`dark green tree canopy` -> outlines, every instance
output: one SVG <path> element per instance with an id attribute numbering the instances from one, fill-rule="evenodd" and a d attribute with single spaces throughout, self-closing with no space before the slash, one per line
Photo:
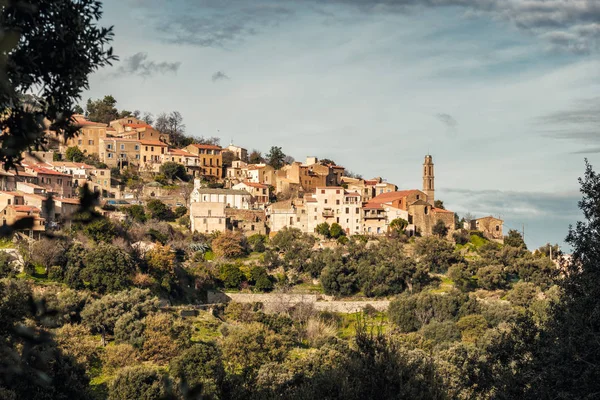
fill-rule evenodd
<path id="1" fill-rule="evenodd" d="M 276 170 L 281 168 L 285 165 L 285 161 L 286 155 L 282 151 L 281 147 L 276 146 L 272 146 L 269 152 L 266 156 L 268 164 L 272 166 Z"/>
<path id="2" fill-rule="evenodd" d="M 43 134 L 46 128 L 68 137 L 73 136 L 79 128 L 71 124 L 71 118 L 82 91 L 88 88 L 88 76 L 92 72 L 116 59 L 109 44 L 113 36 L 112 28 L 102 28 L 97 24 L 102 15 L 101 3 L 94 0 L 38 0 L 33 2 L 6 2 L 0 9 L 0 26 L 2 26 L 4 39 L 1 46 L 0 65 L 0 108 L 9 111 L 0 121 L 0 162 L 4 162 L 6 168 L 10 168 L 20 161 L 21 153 L 29 149 L 39 149 L 48 144 L 49 138 Z M 39 93 L 38 97 L 24 96 L 31 91 Z"/>
<path id="3" fill-rule="evenodd" d="M 112 121 L 117 119 L 121 116 L 118 111 L 116 107 L 117 100 L 111 95 L 107 95 L 102 99 L 98 99 L 93 101 L 89 98 L 86 105 L 86 115 L 89 120 L 94 122 L 98 122 L 108 124 Z M 125 112 L 128 114 L 130 112 Z"/>

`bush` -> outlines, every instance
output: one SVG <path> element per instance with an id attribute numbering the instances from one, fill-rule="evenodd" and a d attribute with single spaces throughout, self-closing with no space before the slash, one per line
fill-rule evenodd
<path id="1" fill-rule="evenodd" d="M 467 230 L 461 229 L 461 230 L 454 232 L 452 236 L 454 241 L 458 245 L 463 245 L 467 244 L 470 240 L 470 236 Z"/>
<path id="2" fill-rule="evenodd" d="M 139 363 L 139 355 L 136 349 L 129 344 L 121 343 L 123 344 L 108 345 L 110 346 L 105 347 L 102 357 L 102 361 L 103 367 L 107 372 L 111 372 L 119 370 L 123 368 L 135 365 Z"/>
<path id="3" fill-rule="evenodd" d="M 246 241 L 245 237 L 241 233 L 237 232 L 226 231 L 220 233 L 212 242 L 211 246 L 214 253 L 217 257 L 232 258 L 236 258 L 241 257 L 247 254 Z"/>
<path id="4" fill-rule="evenodd" d="M 190 326 L 182 320 L 167 313 L 157 313 L 146 316 L 145 320 L 144 341 L 142 348 L 142 356 L 146 359 L 161 364 L 167 363 L 172 358 L 180 354 L 185 348 L 189 347 L 192 330 Z"/>
<path id="5" fill-rule="evenodd" d="M 474 343 L 483 336 L 486 330 L 488 325 L 486 319 L 482 315 L 478 314 L 474 314 L 463 317 L 455 325 L 460 329 L 463 341 L 469 343 Z"/>
<path id="6" fill-rule="evenodd" d="M 266 249 L 265 242 L 266 244 L 267 236 L 265 235 L 259 234 L 255 234 L 248 237 L 247 241 L 248 245 L 253 252 L 258 252 L 263 253 Z"/>
<path id="7" fill-rule="evenodd" d="M 174 214 L 170 208 L 166 204 L 161 201 L 157 199 L 152 199 L 146 203 L 146 208 L 149 214 L 152 219 L 156 219 L 162 221 L 174 221 Z"/>
<path id="8" fill-rule="evenodd" d="M 96 242 L 103 242 L 107 243 L 112 241 L 117 235 L 116 228 L 112 222 L 106 218 L 102 217 L 84 225 L 83 231 L 85 235 Z"/>
<path id="9" fill-rule="evenodd" d="M 478 269 L 477 273 L 478 281 L 478 286 L 484 289 L 491 290 L 501 289 L 505 287 L 507 283 L 507 276 L 502 265 L 493 265 L 491 266 L 483 267 Z"/>
<path id="10" fill-rule="evenodd" d="M 186 383 L 191 387 L 198 385 L 202 385 L 202 395 L 211 398 L 220 398 L 221 387 L 225 378 L 225 373 L 219 348 L 213 344 L 207 343 L 198 343 L 186 350 L 179 356 L 171 360 L 170 365 L 170 373 L 176 377 L 185 379 Z"/>
<path id="11" fill-rule="evenodd" d="M 461 332 L 460 330 L 453 321 L 443 321 L 445 322 L 432 321 L 432 322 L 422 327 L 421 331 L 425 339 L 430 340 L 437 344 L 447 343 L 456 341 L 461 339 Z"/>
<path id="12" fill-rule="evenodd" d="M 467 265 L 460 263 L 454 265 L 448 269 L 448 277 L 453 280 L 456 288 L 463 292 L 467 292 L 472 290 L 476 287 L 476 283 L 467 269 Z"/>
<path id="13" fill-rule="evenodd" d="M 399 329 L 400 331 L 405 333 L 417 331 L 421 325 L 415 314 L 416 304 L 416 297 L 406 295 L 402 295 L 391 301 L 388 310 L 388 316 L 391 322 L 395 324 Z"/>
<path id="14" fill-rule="evenodd" d="M 330 237 L 335 238 L 339 238 L 346 235 L 342 227 L 338 224 L 337 223 L 333 223 L 330 228 L 329 231 L 329 233 Z"/>
<path id="15" fill-rule="evenodd" d="M 225 264 L 221 266 L 220 271 L 219 279 L 224 283 L 225 288 L 234 289 L 238 289 L 243 281 L 245 280 L 245 276 L 237 265 L 233 264 Z"/>
<path id="16" fill-rule="evenodd" d="M 452 264 L 460 261 L 458 256 L 454 252 L 454 247 L 445 240 L 431 236 L 419 238 L 415 241 L 415 254 L 417 257 L 418 261 L 426 265 L 431 272 L 441 273 L 445 273 Z"/>
<path id="17" fill-rule="evenodd" d="M 331 234 L 330 233 L 330 227 L 328 223 L 327 222 L 323 222 L 323 223 L 318 224 L 315 229 L 317 234 L 319 234 L 326 238 L 329 238 Z"/>
<path id="18" fill-rule="evenodd" d="M 109 387 L 109 391 L 108 400 L 129 400 L 134 399 L 157 400 L 163 398 L 166 392 L 164 387 L 162 375 L 154 368 L 142 365 L 123 368 L 119 371 Z"/>
<path id="19" fill-rule="evenodd" d="M 528 307 L 536 298 L 540 290 L 532 283 L 528 282 L 517 282 L 513 287 L 507 294 L 507 298 L 512 304 L 517 306 Z"/>
<path id="20" fill-rule="evenodd" d="M 179 206 L 175 208 L 174 213 L 176 218 L 179 218 L 187 214 L 188 210 L 187 207 L 183 206 Z"/>
<path id="21" fill-rule="evenodd" d="M 107 244 L 100 244 L 88 252 L 86 259 L 86 266 L 82 272 L 83 276 L 89 283 L 90 289 L 102 292 L 113 292 L 126 289 L 131 286 L 131 280 L 135 271 L 135 266 L 129 254 L 117 247 Z"/>
<path id="22" fill-rule="evenodd" d="M 351 265 L 345 264 L 341 259 L 336 259 L 329 264 L 321 271 L 320 281 L 326 294 L 333 295 L 342 295 L 340 296 L 350 295 L 358 291 L 358 278 L 356 270 Z"/>
<path id="23" fill-rule="evenodd" d="M 9 278 L 14 277 L 17 273 L 17 269 L 11 259 L 10 255 L 4 251 L 0 251 L 0 278 Z"/>
<path id="24" fill-rule="evenodd" d="M 159 170 L 161 174 L 165 176 L 168 180 L 172 181 L 178 179 L 184 181 L 188 181 L 189 179 L 185 169 L 184 165 L 174 162 L 166 162 L 161 165 Z"/>
<path id="25" fill-rule="evenodd" d="M 137 205 L 132 205 L 128 207 L 125 207 L 124 210 L 125 214 L 131 219 L 138 222 L 142 223 L 146 222 L 147 218 L 146 213 L 145 215 L 144 207 L 136 204 Z"/>

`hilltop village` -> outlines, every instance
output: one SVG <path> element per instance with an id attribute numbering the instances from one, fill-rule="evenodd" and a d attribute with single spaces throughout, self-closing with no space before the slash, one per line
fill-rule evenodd
<path id="1" fill-rule="evenodd" d="M 286 227 L 293 227 L 310 234 L 322 232 L 324 226 L 340 230 L 343 235 L 385 235 L 399 222 L 407 235 L 429 236 L 435 234 L 451 237 L 455 229 L 479 230 L 490 240 L 503 241 L 502 220 L 491 216 L 459 222 L 455 213 L 444 208 L 443 203 L 435 200 L 435 178 L 433 156 L 425 156 L 422 168 L 423 185 L 421 189 L 401 188 L 380 178 L 367 179 L 351 174 L 333 161 L 307 157 L 304 163 L 291 160 L 283 160 L 281 149 L 274 147 L 275 153 L 264 157 L 255 151 L 250 156 L 247 149 L 233 144 L 225 147 L 218 146 L 218 139 L 212 138 L 211 142 L 188 140 L 188 145 L 176 147 L 170 135 L 159 131 L 149 124 L 133 116 L 117 119 L 107 124 L 90 121 L 84 115 L 75 115 L 74 122 L 79 129 L 79 135 L 58 142 L 45 151 L 25 153 L 19 169 L 0 172 L 0 203 L 3 225 L 11 225 L 24 216 L 33 217 L 36 222 L 21 233 L 33 237 L 47 230 L 62 227 L 79 207 L 79 189 L 85 185 L 99 195 L 98 211 L 108 218 L 124 221 L 127 208 L 133 205 L 144 205 L 151 200 L 158 200 L 190 221 L 186 223 L 192 232 L 210 233 L 228 230 L 240 231 L 249 236 L 255 234 L 274 234 Z"/>

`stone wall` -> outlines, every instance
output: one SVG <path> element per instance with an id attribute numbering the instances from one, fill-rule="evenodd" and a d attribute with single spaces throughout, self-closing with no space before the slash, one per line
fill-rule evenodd
<path id="1" fill-rule="evenodd" d="M 316 311 L 326 311 L 344 313 L 352 313 L 362 311 L 368 304 L 379 311 L 386 311 L 389 305 L 389 301 L 385 300 L 359 301 L 336 301 L 330 296 L 310 294 L 280 294 L 276 293 L 266 294 L 227 293 L 212 291 L 208 291 L 207 296 L 207 300 L 208 304 L 233 302 L 244 303 L 262 303 L 265 310 L 275 312 L 280 311 L 284 311 L 298 304 L 308 304 L 313 306 Z"/>

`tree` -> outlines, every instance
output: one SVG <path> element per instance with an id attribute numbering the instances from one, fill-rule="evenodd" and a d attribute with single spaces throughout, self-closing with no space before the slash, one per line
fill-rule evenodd
<path id="1" fill-rule="evenodd" d="M 445 238 L 448 234 L 449 229 L 448 228 L 444 222 L 444 221 L 440 219 L 434 225 L 432 229 L 432 233 L 437 236 L 441 238 Z"/>
<path id="2" fill-rule="evenodd" d="M 68 147 L 65 153 L 65 158 L 67 161 L 78 162 L 82 162 L 85 160 L 85 156 L 83 152 L 76 146 L 72 147 Z"/>
<path id="3" fill-rule="evenodd" d="M 145 213 L 144 208 L 142 205 L 135 204 L 128 207 L 125 207 L 124 210 L 125 214 L 131 219 L 138 222 L 143 223 L 147 220 L 147 217 Z"/>
<path id="4" fill-rule="evenodd" d="M 400 218 L 396 218 L 390 222 L 389 227 L 392 230 L 398 232 L 402 232 L 405 230 L 408 225 L 408 221 L 404 219 Z"/>
<path id="5" fill-rule="evenodd" d="M 221 398 L 221 388 L 225 379 L 225 373 L 221 353 L 219 349 L 215 344 L 200 342 L 182 352 L 180 356 L 176 357 L 171 360 L 169 369 L 171 374 L 175 377 L 182 379 L 191 387 L 198 385 L 202 385 L 202 395 L 212 398 Z"/>
<path id="6" fill-rule="evenodd" d="M 151 219 L 156 219 L 162 221 L 170 221 L 174 220 L 174 215 L 170 207 L 161 201 L 157 199 L 152 199 L 146 203 L 146 208 Z"/>
<path id="7" fill-rule="evenodd" d="M 185 147 L 193 142 L 185 136 L 185 124 L 183 124 L 183 116 L 177 111 L 173 111 L 169 114 L 163 113 L 157 117 L 154 127 L 161 133 L 169 135 L 172 145 L 176 147 Z"/>
<path id="8" fill-rule="evenodd" d="M 121 318 L 129 314 L 133 315 L 135 319 L 140 319 L 144 317 L 148 314 L 157 310 L 159 304 L 158 299 L 151 294 L 149 290 L 133 289 L 115 293 L 108 294 L 86 305 L 81 314 L 82 322 L 94 333 L 100 333 L 104 344 L 106 334 L 113 334 L 116 326 Z"/>
<path id="9" fill-rule="evenodd" d="M 223 282 L 225 287 L 231 289 L 237 289 L 241 284 L 245 278 L 244 275 L 238 266 L 234 264 L 223 264 L 220 269 L 220 274 L 219 279 Z"/>
<path id="10" fill-rule="evenodd" d="M 329 165 L 334 166 L 338 165 L 332 160 L 327 158 L 320 160 L 320 164 L 325 165 Z"/>
<path id="11" fill-rule="evenodd" d="M 217 257 L 222 257 L 231 259 L 241 257 L 247 253 L 245 237 L 240 232 L 224 231 L 219 234 L 212 242 L 212 250 Z"/>
<path id="12" fill-rule="evenodd" d="M 101 243 L 89 252 L 86 258 L 86 266 L 82 272 L 91 289 L 101 292 L 113 292 L 125 289 L 129 287 L 131 283 L 131 279 L 135 270 L 135 266 L 129 255 L 121 249 L 112 245 Z"/>
<path id="13" fill-rule="evenodd" d="M 142 350 L 144 358 L 160 364 L 166 363 L 175 356 L 179 355 L 181 351 L 189 346 L 191 334 L 191 327 L 179 318 L 175 317 L 171 314 L 167 313 L 154 313 L 149 315 L 145 319 L 144 340 Z"/>
<path id="14" fill-rule="evenodd" d="M 341 259 L 336 259 L 329 264 L 321 271 L 320 281 L 326 294 L 341 296 L 345 296 L 353 294 L 358 291 L 358 279 L 356 270 L 353 266 L 345 263 Z"/>
<path id="15" fill-rule="evenodd" d="M 248 157 L 248 163 L 251 164 L 259 164 L 264 162 L 265 161 L 263 157 L 262 156 L 261 152 L 255 149 L 253 150 L 252 150 Z"/>
<path id="16" fill-rule="evenodd" d="M 120 370 L 109 386 L 108 400 L 128 400 L 132 399 L 149 400 L 158 400 L 164 398 L 166 391 L 162 374 L 155 368 L 143 365 L 127 367 Z"/>
<path id="17" fill-rule="evenodd" d="M 166 162 L 160 166 L 159 170 L 161 174 L 165 175 L 165 177 L 171 181 L 173 181 L 177 179 L 185 182 L 189 180 L 189 178 L 185 169 L 184 165 L 174 162 Z"/>
<path id="18" fill-rule="evenodd" d="M 434 201 L 434 207 L 437 208 L 441 209 L 445 209 L 444 204 L 445 203 L 441 200 L 438 199 Z"/>
<path id="19" fill-rule="evenodd" d="M 504 240 L 504 244 L 509 246 L 516 247 L 520 247 L 525 250 L 527 250 L 527 247 L 520 232 L 516 231 L 518 230 L 510 229 L 507 236 L 505 236 Z"/>
<path id="20" fill-rule="evenodd" d="M 86 112 L 87 117 L 90 121 L 103 123 L 108 124 L 112 121 L 117 119 L 120 117 L 117 108 L 115 107 L 117 102 L 115 98 L 111 95 L 107 95 L 102 99 L 98 99 L 94 101 L 88 99 L 86 107 L 87 113 Z"/>
<path id="21" fill-rule="evenodd" d="M 323 222 L 323 223 L 318 224 L 315 229 L 317 233 L 321 235 L 326 238 L 329 238 L 330 236 L 330 227 L 328 223 L 327 222 Z"/>
<path id="22" fill-rule="evenodd" d="M 3 86 L 0 92 L 0 108 L 5 113 L 0 120 L 1 143 L 0 162 L 7 168 L 13 168 L 21 159 L 21 154 L 30 149 L 39 149 L 48 143 L 49 137 L 44 134 L 46 128 L 71 138 L 79 128 L 70 122 L 83 89 L 88 89 L 88 77 L 92 72 L 116 59 L 108 45 L 113 37 L 112 28 L 101 28 L 98 23 L 102 15 L 101 3 L 93 0 L 74 1 L 68 0 L 37 0 L 35 6 L 21 2 L 5 2 L 0 10 L 0 25 L 7 40 L 3 42 L 0 72 Z M 27 93 L 39 93 L 35 97 Z"/>
<path id="23" fill-rule="evenodd" d="M 391 301 L 388 310 L 388 318 L 403 332 L 410 332 L 417 331 L 421 325 L 416 316 L 414 311 L 416 308 L 416 297 L 407 295 L 401 295 Z"/>
<path id="24" fill-rule="evenodd" d="M 93 240 L 97 242 L 110 242 L 117 236 L 116 228 L 113 222 L 107 218 L 102 217 L 89 222 L 84 225 L 83 230 L 86 236 Z"/>
<path id="25" fill-rule="evenodd" d="M 435 272 L 445 272 L 449 267 L 449 266 L 457 261 L 459 257 L 454 252 L 454 247 L 446 241 L 442 239 L 434 237 L 423 237 L 416 240 L 414 250 L 418 260 L 425 265 L 429 267 L 430 271 Z"/>
<path id="26" fill-rule="evenodd" d="M 336 223 L 332 223 L 331 227 L 330 228 L 330 235 L 331 237 L 336 239 L 340 237 L 345 235 L 345 233 L 343 229 L 340 225 Z"/>
<path id="27" fill-rule="evenodd" d="M 272 166 L 273 168 L 277 170 L 284 166 L 285 162 L 284 160 L 286 156 L 282 151 L 281 147 L 276 146 L 272 146 L 269 152 L 266 156 L 268 165 Z"/>
<path id="28" fill-rule="evenodd" d="M 477 272 L 478 281 L 478 285 L 482 288 L 489 290 L 501 289 L 505 287 L 507 283 L 507 275 L 502 265 L 493 265 L 480 268 Z"/>

